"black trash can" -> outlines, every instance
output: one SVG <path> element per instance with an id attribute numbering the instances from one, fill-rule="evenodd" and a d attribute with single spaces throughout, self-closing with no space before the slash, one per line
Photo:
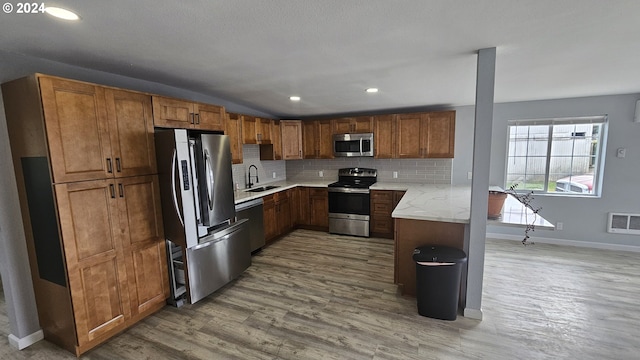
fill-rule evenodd
<path id="1" fill-rule="evenodd" d="M 416 289 L 418 313 L 423 316 L 445 320 L 455 320 L 457 316 L 458 302 L 460 290 L 460 281 L 463 264 L 468 260 L 464 251 L 451 247 L 435 245 L 420 246 L 414 250 L 413 259 L 416 263 Z"/>

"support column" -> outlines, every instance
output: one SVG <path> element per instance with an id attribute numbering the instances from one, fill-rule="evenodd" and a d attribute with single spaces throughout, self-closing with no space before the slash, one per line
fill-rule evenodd
<path id="1" fill-rule="evenodd" d="M 13 166 L 2 99 L 0 95 L 0 168 L 4 170 L 0 179 L 0 273 L 6 305 L 6 311 L 9 322 L 9 342 L 11 346 L 20 350 L 44 338 L 40 328 L 30 270 L 25 237 L 21 216 Z"/>
<path id="2" fill-rule="evenodd" d="M 471 208 L 469 230 L 468 265 L 466 303 L 463 316 L 482 320 L 482 307 L 481 309 L 486 234 L 491 145 L 494 98 L 496 47 L 478 50 L 477 69 L 476 99 L 474 137 L 471 194 Z"/>

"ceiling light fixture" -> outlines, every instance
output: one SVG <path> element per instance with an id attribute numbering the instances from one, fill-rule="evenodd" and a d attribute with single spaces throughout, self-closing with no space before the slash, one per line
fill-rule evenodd
<path id="1" fill-rule="evenodd" d="M 302 99 L 298 96 L 291 96 L 288 98 L 292 101 L 299 101 Z"/>
<path id="2" fill-rule="evenodd" d="M 380 90 L 377 88 L 367 88 L 366 91 L 368 93 L 376 93 Z"/>
<path id="3" fill-rule="evenodd" d="M 45 10 L 46 13 L 57 18 L 63 19 L 66 20 L 79 20 L 80 18 L 77 14 L 69 10 L 57 7 L 46 7 Z"/>

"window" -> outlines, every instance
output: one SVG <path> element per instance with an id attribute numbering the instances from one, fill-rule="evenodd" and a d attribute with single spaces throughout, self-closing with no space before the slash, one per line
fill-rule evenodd
<path id="1" fill-rule="evenodd" d="M 532 120 L 513 120 L 508 122 L 508 145 L 506 173 L 506 188 L 517 184 L 516 190 L 565 195 L 579 195 L 596 196 L 600 194 L 599 171 L 603 166 L 603 145 L 607 121 L 606 116 Z"/>

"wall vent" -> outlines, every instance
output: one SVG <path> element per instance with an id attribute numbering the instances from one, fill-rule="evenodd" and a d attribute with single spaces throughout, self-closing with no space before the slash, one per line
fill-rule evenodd
<path id="1" fill-rule="evenodd" d="M 627 234 L 640 235 L 640 214 L 618 213 L 609 213 L 608 220 L 608 226 L 607 231 L 610 233 Z"/>

